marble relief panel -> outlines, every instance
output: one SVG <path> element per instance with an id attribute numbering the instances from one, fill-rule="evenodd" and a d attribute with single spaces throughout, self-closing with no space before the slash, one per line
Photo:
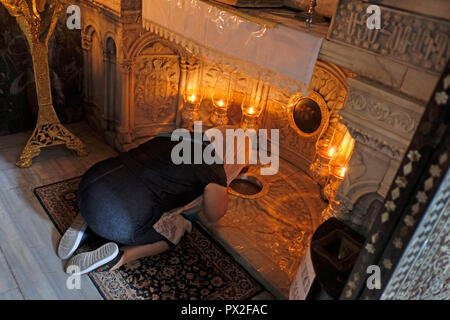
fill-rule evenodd
<path id="1" fill-rule="evenodd" d="M 381 29 L 375 29 L 371 30 L 367 28 L 367 20 L 369 16 L 366 12 L 367 7 L 373 4 L 380 5 L 375 1 L 366 1 L 342 0 L 339 4 L 333 24 L 330 28 L 329 38 L 333 40 L 358 47 L 380 55 L 387 56 L 418 68 L 438 73 L 443 70 L 450 56 L 449 36 L 450 32 L 450 23 L 447 21 L 429 18 L 383 6 L 380 6 L 382 24 Z"/>
<path id="2" fill-rule="evenodd" d="M 152 124 L 161 124 L 174 123 L 177 111 L 180 75 L 179 56 L 172 53 L 169 49 L 158 43 L 145 50 L 138 58 L 133 67 L 134 107 L 135 116 L 134 117 L 136 126 Z"/>
<path id="3" fill-rule="evenodd" d="M 386 90 L 369 82 L 359 78 L 349 80 L 350 88 L 348 98 L 344 108 L 340 112 L 344 118 L 343 121 L 348 127 L 353 136 L 357 141 L 370 147 L 396 160 L 401 160 L 403 153 L 406 149 L 412 136 L 416 129 L 425 107 L 419 102 L 392 91 Z"/>
<path id="4" fill-rule="evenodd" d="M 180 73 L 178 61 L 178 56 L 173 57 L 149 57 L 137 62 L 134 69 L 135 79 L 135 117 L 136 125 L 151 123 L 161 123 L 174 122 L 178 98 L 178 84 Z"/>

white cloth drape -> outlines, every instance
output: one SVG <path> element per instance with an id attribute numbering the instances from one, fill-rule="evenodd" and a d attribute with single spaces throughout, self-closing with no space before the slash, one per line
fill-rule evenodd
<path id="1" fill-rule="evenodd" d="M 143 26 L 159 34 L 163 37 L 186 45 L 187 48 L 196 51 L 202 51 L 202 47 L 211 50 L 205 55 L 212 55 L 223 54 L 267 69 L 277 74 L 265 74 L 270 82 L 279 84 L 286 79 L 279 79 L 277 75 L 282 75 L 299 82 L 307 88 L 312 76 L 313 71 L 322 43 L 322 37 L 306 32 L 292 29 L 282 25 L 277 25 L 274 29 L 269 29 L 256 23 L 244 19 L 227 11 L 198 0 L 143 0 Z M 292 84 L 284 83 L 280 87 L 287 87 Z"/>

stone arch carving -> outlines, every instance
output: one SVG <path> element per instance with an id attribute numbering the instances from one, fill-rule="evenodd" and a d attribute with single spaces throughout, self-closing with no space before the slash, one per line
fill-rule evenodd
<path id="1" fill-rule="evenodd" d="M 96 31 L 95 27 L 93 25 L 89 25 L 83 30 L 82 35 L 82 48 L 86 50 L 90 50 L 91 49 L 92 41 L 93 36 Z"/>
<path id="2" fill-rule="evenodd" d="M 134 128 L 134 135 L 137 139 L 150 136 L 166 126 L 175 126 L 181 97 L 182 63 L 184 63 L 185 52 L 172 43 L 153 35 L 147 35 L 137 40 L 130 49 L 128 59 L 131 63 L 131 98 L 132 100 L 130 110 L 132 128 Z"/>
<path id="3" fill-rule="evenodd" d="M 338 113 L 343 107 L 347 98 L 348 92 L 348 88 L 347 79 L 349 76 L 344 70 L 335 65 L 320 61 L 317 61 L 309 88 L 319 93 L 325 100 L 330 111 L 330 122 L 337 121 L 339 117 Z"/>
<path id="4" fill-rule="evenodd" d="M 336 197 L 342 202 L 347 211 L 352 209 L 357 200 L 366 194 L 373 193 L 377 193 L 380 187 L 380 183 L 379 180 L 372 178 L 365 178 L 368 169 L 367 167 L 366 160 L 361 152 L 357 150 L 354 154 L 349 165 L 350 168 L 346 177 L 341 184 Z"/>
<path id="5" fill-rule="evenodd" d="M 131 46 L 127 53 L 125 58 L 130 59 L 136 58 L 140 55 L 142 51 L 156 42 L 161 44 L 163 46 L 172 50 L 174 54 L 176 54 L 180 57 L 182 61 L 188 60 L 188 55 L 185 49 L 181 46 L 177 44 L 164 39 L 152 33 L 146 33 L 146 34 L 138 38 Z"/>
<path id="6" fill-rule="evenodd" d="M 95 91 L 93 86 L 99 82 L 103 83 L 104 72 L 103 67 L 103 47 L 101 35 L 99 34 L 98 29 L 95 23 L 87 23 L 82 32 L 82 47 L 84 50 L 84 97 L 94 110 L 95 117 L 99 118 L 102 112 L 103 102 L 104 97 L 102 96 L 103 92 L 102 87 L 95 86 Z"/>
<path id="7" fill-rule="evenodd" d="M 356 226 L 359 232 L 365 235 L 369 232 L 375 220 L 380 209 L 383 205 L 383 197 L 375 192 L 370 192 L 362 195 L 356 200 L 352 211 L 348 214 L 351 215 L 351 223 Z"/>
<path id="8" fill-rule="evenodd" d="M 105 41 L 105 51 L 104 49 L 105 57 L 108 59 L 112 59 L 116 57 L 117 57 L 117 48 L 115 40 L 111 37 L 108 37 Z"/>
<path id="9" fill-rule="evenodd" d="M 345 179 L 341 185 L 340 188 L 338 197 L 343 203 L 347 209 L 352 210 L 353 206 L 357 201 L 359 199 L 365 195 L 372 193 L 376 193 L 379 188 L 379 181 L 375 180 L 366 180 L 358 181 L 350 185 L 349 179 Z M 345 198 L 343 198 L 342 194 L 345 194 Z"/>
<path id="10" fill-rule="evenodd" d="M 105 52 L 106 53 L 108 49 L 108 43 L 110 43 L 111 44 L 113 42 L 115 46 L 118 42 L 116 40 L 116 36 L 113 32 L 109 31 L 108 31 L 103 35 L 102 36 L 102 41 Z M 118 53 L 117 50 L 117 45 L 116 48 L 116 54 Z"/>

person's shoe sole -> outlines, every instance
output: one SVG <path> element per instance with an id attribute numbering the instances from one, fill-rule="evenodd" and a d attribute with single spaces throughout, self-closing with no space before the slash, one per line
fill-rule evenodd
<path id="1" fill-rule="evenodd" d="M 66 269 L 66 273 L 74 275 L 82 275 L 88 273 L 113 260 L 119 253 L 119 248 L 116 243 L 111 242 L 104 245 L 96 250 L 79 254 L 71 258 L 68 263 Z"/>
<path id="2" fill-rule="evenodd" d="M 70 258 L 79 246 L 82 240 L 86 230 L 87 225 L 82 216 L 79 213 L 69 228 L 64 234 L 59 243 L 58 248 L 58 255 L 60 259 L 65 260 Z"/>

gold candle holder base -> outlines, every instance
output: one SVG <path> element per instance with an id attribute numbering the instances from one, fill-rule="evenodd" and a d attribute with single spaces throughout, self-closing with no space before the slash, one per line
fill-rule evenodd
<path id="1" fill-rule="evenodd" d="M 323 193 L 322 191 L 323 197 L 327 200 L 332 201 L 335 197 L 338 189 L 343 179 L 342 177 L 337 177 L 333 175 L 331 175 L 329 180 L 328 182 L 323 189 Z"/>
<path id="2" fill-rule="evenodd" d="M 328 206 L 322 212 L 321 217 L 322 223 L 333 217 L 337 218 L 339 216 L 340 212 L 340 202 L 335 200 L 331 200 Z"/>
<path id="3" fill-rule="evenodd" d="M 328 207 L 322 212 L 322 222 L 324 222 L 332 217 L 336 217 L 340 214 L 341 210 L 341 204 L 339 201 L 335 200 L 337 191 L 344 178 L 343 176 L 337 176 L 332 174 L 328 182 L 322 191 L 322 195 L 329 203 Z"/>
<path id="4" fill-rule="evenodd" d="M 18 167 L 27 168 L 32 166 L 32 159 L 36 157 L 40 154 L 42 148 L 51 146 L 64 144 L 69 149 L 75 151 L 78 156 L 87 156 L 89 153 L 86 147 L 82 141 L 74 135 L 62 125 L 58 122 L 53 124 L 46 124 L 37 126 L 20 156 L 16 164 Z"/>
<path id="5" fill-rule="evenodd" d="M 194 122 L 200 120 L 199 108 L 200 104 L 201 103 L 195 103 L 185 102 L 184 107 L 182 114 L 182 127 L 189 130 L 193 130 Z"/>
<path id="6" fill-rule="evenodd" d="M 217 108 L 215 108 L 213 114 L 212 114 L 210 119 L 214 126 L 219 126 L 228 124 L 229 121 L 227 113 L 227 109 Z"/>
<path id="7" fill-rule="evenodd" d="M 247 130 L 252 129 L 257 130 L 258 128 L 258 118 L 257 116 L 253 116 L 247 115 L 244 114 L 241 123 L 241 127 L 243 130 Z"/>
<path id="8" fill-rule="evenodd" d="M 324 157 L 319 154 L 317 154 L 314 161 L 313 162 L 310 166 L 310 170 L 312 173 L 313 178 L 318 182 L 321 187 L 325 186 L 330 175 L 330 166 L 331 158 Z"/>

